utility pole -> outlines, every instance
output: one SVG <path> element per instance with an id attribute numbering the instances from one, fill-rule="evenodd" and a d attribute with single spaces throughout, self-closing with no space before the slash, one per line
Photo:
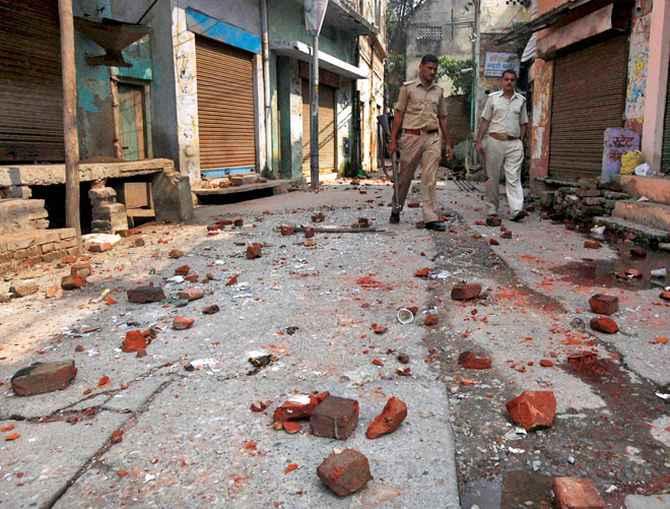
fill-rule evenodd
<path id="1" fill-rule="evenodd" d="M 473 68 L 472 85 L 471 108 L 471 123 L 473 135 L 475 138 L 478 127 L 479 114 L 478 99 L 479 76 L 480 68 L 480 18 L 481 0 L 472 0 L 474 11 L 474 17 L 472 29 L 472 54 Z M 478 164 L 479 155 L 475 149 L 474 150 L 474 142 L 471 148 L 473 166 Z"/>
<path id="2" fill-rule="evenodd" d="M 312 36 L 312 54 L 310 78 L 310 166 L 311 188 L 314 192 L 319 190 L 319 130 L 318 123 L 319 95 L 318 91 L 319 85 L 319 36 L 327 8 L 328 4 L 328 0 L 305 0 L 305 23 L 307 32 Z"/>
<path id="3" fill-rule="evenodd" d="M 80 203 L 79 147 L 77 123 L 77 99 L 73 13 L 72 0 L 59 0 L 59 7 L 63 96 L 63 115 L 65 158 L 66 215 L 66 223 L 68 227 L 75 229 L 78 242 L 81 242 Z"/>

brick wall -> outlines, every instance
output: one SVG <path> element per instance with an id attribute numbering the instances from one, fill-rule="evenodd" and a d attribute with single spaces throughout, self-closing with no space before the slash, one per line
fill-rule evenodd
<path id="1" fill-rule="evenodd" d="M 0 237 L 0 274 L 15 270 L 41 262 L 51 262 L 69 254 L 74 254 L 78 252 L 75 230 L 71 228 L 62 228 L 64 229 L 36 230 L 19 233 L 5 234 Z"/>

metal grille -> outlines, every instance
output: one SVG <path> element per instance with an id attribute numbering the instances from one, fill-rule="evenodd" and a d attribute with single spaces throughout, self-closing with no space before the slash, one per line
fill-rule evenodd
<path id="1" fill-rule="evenodd" d="M 601 171 L 605 128 L 623 127 L 623 116 L 625 103 L 628 51 L 628 35 L 619 35 L 613 38 L 567 54 L 556 59 L 555 66 L 551 119 L 549 172 L 552 177 L 574 180 L 580 177 L 600 177 Z"/>
<path id="2" fill-rule="evenodd" d="M 664 123 L 661 169 L 663 173 L 670 174 L 670 79 L 668 79 L 668 85 L 666 99 Z"/>
<path id="3" fill-rule="evenodd" d="M 199 37 L 196 37 L 196 54 L 198 109 L 201 168 L 207 169 L 255 166 L 256 145 L 255 136 L 255 114 L 253 88 L 253 55 L 235 48 Z"/>
<path id="4" fill-rule="evenodd" d="M 62 117 L 62 85 L 60 55 L 60 34 L 57 1 L 13 0 L 0 0 L 0 105 L 2 112 L 0 116 L 0 161 L 17 162 L 59 162 L 64 160 L 64 139 Z"/>
<path id="5" fill-rule="evenodd" d="M 442 41 L 442 27 L 438 25 L 416 24 L 416 37 L 417 41 Z"/>
<path id="6" fill-rule="evenodd" d="M 335 113 L 335 89 L 320 84 L 319 89 L 319 173 L 335 172 L 336 167 L 336 136 Z M 309 83 L 304 79 L 302 84 L 303 104 L 303 173 L 309 176 L 310 168 L 310 142 L 311 138 L 310 121 L 310 96 Z"/>

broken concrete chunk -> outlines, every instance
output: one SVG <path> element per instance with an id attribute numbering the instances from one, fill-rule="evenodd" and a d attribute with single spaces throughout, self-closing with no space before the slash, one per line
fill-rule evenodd
<path id="1" fill-rule="evenodd" d="M 480 284 L 476 283 L 467 283 L 463 282 L 455 285 L 452 289 L 451 294 L 451 299 L 459 301 L 465 301 L 474 299 L 480 296 L 482 288 Z"/>
<path id="2" fill-rule="evenodd" d="M 617 333 L 619 329 L 617 323 L 612 319 L 604 316 L 593 318 L 590 322 L 590 326 L 593 330 L 604 333 L 609 334 L 613 334 Z"/>
<path id="3" fill-rule="evenodd" d="M 353 432 L 358 424 L 359 410 L 359 403 L 355 400 L 333 396 L 329 396 L 320 404 L 315 409 L 310 418 L 310 425 L 312 434 L 319 437 L 334 438 L 341 440 L 347 439 Z"/>
<path id="4" fill-rule="evenodd" d="M 28 367 L 18 370 L 13 376 L 11 380 L 12 389 L 17 396 L 28 396 L 50 392 L 64 389 L 69 386 L 76 375 L 77 371 L 73 360 L 59 362 L 35 363 Z"/>
<path id="5" fill-rule="evenodd" d="M 202 288 L 193 287 L 195 288 L 189 288 L 182 291 L 178 293 L 178 298 L 190 301 L 198 300 L 204 297 L 204 292 Z"/>
<path id="6" fill-rule="evenodd" d="M 506 407 L 513 422 L 521 426 L 528 431 L 544 428 L 551 427 L 553 424 L 556 412 L 556 400 L 553 391 L 525 391 L 521 395 L 514 399 L 507 402 Z"/>
<path id="7" fill-rule="evenodd" d="M 554 492 L 559 509 L 603 509 L 607 506 L 596 489 L 591 480 L 568 477 L 559 477 L 554 478 L 552 488 Z"/>
<path id="8" fill-rule="evenodd" d="M 326 458 L 317 469 L 317 475 L 326 486 L 338 496 L 342 497 L 350 495 L 365 487 L 372 478 L 370 471 L 369 462 L 366 456 L 354 449 L 346 449 L 340 452 L 335 452 Z"/>
<path id="9" fill-rule="evenodd" d="M 143 286 L 127 290 L 127 297 L 129 302 L 141 304 L 148 303 L 159 302 L 165 299 L 165 295 L 161 287 L 147 286 Z"/>
<path id="10" fill-rule="evenodd" d="M 595 294 L 590 298 L 589 302 L 592 312 L 602 315 L 611 315 L 615 313 L 619 310 L 619 302 L 618 297 L 606 294 Z"/>
<path id="11" fill-rule="evenodd" d="M 391 433 L 400 427 L 407 415 L 407 405 L 401 400 L 395 397 L 390 397 L 383 410 L 370 424 L 366 432 L 367 439 L 375 439 L 383 435 Z"/>
<path id="12" fill-rule="evenodd" d="M 64 276 L 61 281 L 61 288 L 68 291 L 83 288 L 86 284 L 86 279 L 78 275 L 70 275 L 68 276 Z"/>
<path id="13" fill-rule="evenodd" d="M 487 356 L 483 355 L 477 355 L 475 352 L 467 351 L 460 354 L 458 361 L 459 365 L 466 369 L 482 370 L 491 368 L 492 364 L 491 358 Z"/>
<path id="14" fill-rule="evenodd" d="M 39 289 L 38 285 L 34 284 L 18 284 L 10 287 L 9 291 L 12 298 L 20 298 L 37 293 Z"/>

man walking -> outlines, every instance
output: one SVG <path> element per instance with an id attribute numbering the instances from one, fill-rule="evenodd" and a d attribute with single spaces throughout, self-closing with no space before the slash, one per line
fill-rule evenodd
<path id="1" fill-rule="evenodd" d="M 526 215 L 523 206 L 524 199 L 521 181 L 521 168 L 524 157 L 523 140 L 527 129 L 528 119 L 525 97 L 516 91 L 517 73 L 513 70 L 506 70 L 502 77 L 502 90 L 490 94 L 482 113 L 476 141 L 476 149 L 484 159 L 488 180 L 486 186 L 486 193 L 490 215 L 499 215 L 499 190 L 500 172 L 504 171 L 506 183 L 506 193 L 512 221 L 518 221 Z M 482 139 L 488 132 L 488 136 L 483 142 Z"/>
<path id="2" fill-rule="evenodd" d="M 447 143 L 449 158 L 453 154 L 448 132 L 445 101 L 442 88 L 434 83 L 437 74 L 438 60 L 435 55 L 425 55 L 420 62 L 419 79 L 407 82 L 402 85 L 396 105 L 389 146 L 389 151 L 393 154 L 400 148 L 400 168 L 394 194 L 390 223 L 397 224 L 417 167 L 421 163 L 421 183 L 423 216 L 425 227 L 430 230 L 445 231 L 446 226 L 436 211 L 437 204 L 435 192 L 442 142 Z"/>

